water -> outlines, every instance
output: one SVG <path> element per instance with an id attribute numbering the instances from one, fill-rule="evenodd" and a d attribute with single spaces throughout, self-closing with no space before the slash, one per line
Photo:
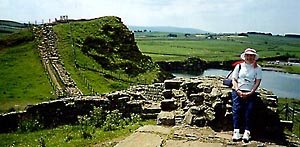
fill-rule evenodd
<path id="1" fill-rule="evenodd" d="M 289 74 L 280 72 L 268 71 L 263 71 L 263 78 L 260 86 L 261 88 L 265 88 L 271 91 L 279 97 L 285 98 L 299 98 L 300 100 L 300 75 L 294 74 Z M 179 72 L 173 73 L 174 76 L 187 78 L 201 76 L 214 75 L 225 76 L 230 72 L 226 70 L 216 69 L 207 69 L 209 70 L 205 70 L 203 73 L 191 72 Z"/>

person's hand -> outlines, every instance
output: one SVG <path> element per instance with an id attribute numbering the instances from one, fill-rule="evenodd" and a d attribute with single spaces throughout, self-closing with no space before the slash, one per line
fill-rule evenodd
<path id="1" fill-rule="evenodd" d="M 241 97 L 243 97 L 243 92 L 239 90 L 237 90 L 237 94 Z"/>
<path id="2" fill-rule="evenodd" d="M 250 92 L 241 92 L 240 97 L 245 98 L 249 97 L 249 96 L 253 94 Z"/>

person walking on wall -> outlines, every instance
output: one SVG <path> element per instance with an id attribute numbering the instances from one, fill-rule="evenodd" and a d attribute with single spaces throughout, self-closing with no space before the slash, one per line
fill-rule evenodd
<path id="1" fill-rule="evenodd" d="M 233 124 L 234 132 L 232 137 L 233 141 L 237 141 L 241 139 L 245 142 L 249 142 L 250 138 L 251 123 L 250 118 L 251 111 L 253 107 L 254 102 L 257 97 L 256 91 L 260 84 L 262 79 L 262 71 L 261 66 L 256 63 L 256 61 L 259 57 L 255 50 L 251 48 L 247 48 L 241 55 L 243 61 L 238 63 L 235 67 L 232 74 L 232 85 L 233 83 L 232 92 L 232 106 Z M 241 138 L 240 130 L 244 130 L 243 136 Z M 243 123 L 245 128 L 241 128 Z"/>

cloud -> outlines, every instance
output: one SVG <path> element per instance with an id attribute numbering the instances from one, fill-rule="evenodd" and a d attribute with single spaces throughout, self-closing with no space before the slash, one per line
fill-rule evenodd
<path id="1" fill-rule="evenodd" d="M 298 0 L 238 0 L 183 0 L 51 0 L 0 0 L 0 7 L 1 11 L 0 15 L 0 19 L 8 19 L 25 22 L 37 20 L 38 21 L 59 18 L 60 15 L 67 15 L 73 19 L 80 19 L 84 18 L 89 19 L 108 15 L 112 15 L 120 17 L 126 25 L 169 26 L 189 27 L 198 28 L 209 31 L 216 32 L 243 32 L 253 30 L 277 33 L 294 32 L 300 33 L 300 14 L 298 11 L 300 7 Z"/>

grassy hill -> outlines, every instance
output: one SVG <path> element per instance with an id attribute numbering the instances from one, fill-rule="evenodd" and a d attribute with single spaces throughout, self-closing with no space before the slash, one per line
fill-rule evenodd
<path id="1" fill-rule="evenodd" d="M 25 28 L 29 26 L 28 24 L 22 23 L 17 22 L 8 20 L 0 20 L 0 37 L 6 35 L 6 34 L 10 34 L 18 30 Z"/>
<path id="2" fill-rule="evenodd" d="M 28 29 L 18 31 L 8 36 L 4 37 L 0 39 L 1 44 L 0 51 L 0 113 L 6 111 L 21 110 L 28 105 L 33 104 L 38 102 L 47 101 L 57 96 L 52 95 L 53 90 L 52 89 L 38 55 L 36 44 L 34 41 L 34 34 Z"/>
<path id="3" fill-rule="evenodd" d="M 84 95 L 92 95 L 104 93 L 127 88 L 131 85 L 140 84 L 149 84 L 163 79 L 165 74 L 161 72 L 158 65 L 152 62 L 151 58 L 142 54 L 136 44 L 133 35 L 121 21 L 119 17 L 103 17 L 97 19 L 91 20 L 73 21 L 69 23 L 62 23 L 56 24 L 53 28 L 56 34 L 57 45 L 60 55 L 65 67 L 77 84 L 77 85 Z M 28 104 L 32 104 L 57 98 L 48 79 L 48 75 L 41 63 L 37 47 L 38 42 L 34 41 L 34 35 L 30 29 L 24 29 L 7 36 L 2 37 L 0 40 L 1 44 L 0 49 L 0 72 L 1 76 L 0 81 L 0 112 L 15 110 L 21 110 Z M 74 43 L 74 48 L 71 47 Z"/>
<path id="4" fill-rule="evenodd" d="M 159 68 L 149 57 L 142 54 L 136 44 L 133 35 L 121 21 L 118 17 L 104 17 L 98 19 L 87 21 L 73 21 L 69 23 L 55 25 L 53 30 L 57 33 L 58 45 L 59 51 L 65 64 L 66 68 L 71 74 L 72 78 L 76 81 L 79 88 L 86 94 L 91 94 L 93 89 L 98 93 L 102 93 L 126 88 L 133 84 L 147 84 L 152 83 L 155 81 L 159 81 L 161 77 L 163 77 Z M 72 34 L 72 39 L 74 44 L 74 48 L 72 48 L 70 34 L 70 29 Z"/>

